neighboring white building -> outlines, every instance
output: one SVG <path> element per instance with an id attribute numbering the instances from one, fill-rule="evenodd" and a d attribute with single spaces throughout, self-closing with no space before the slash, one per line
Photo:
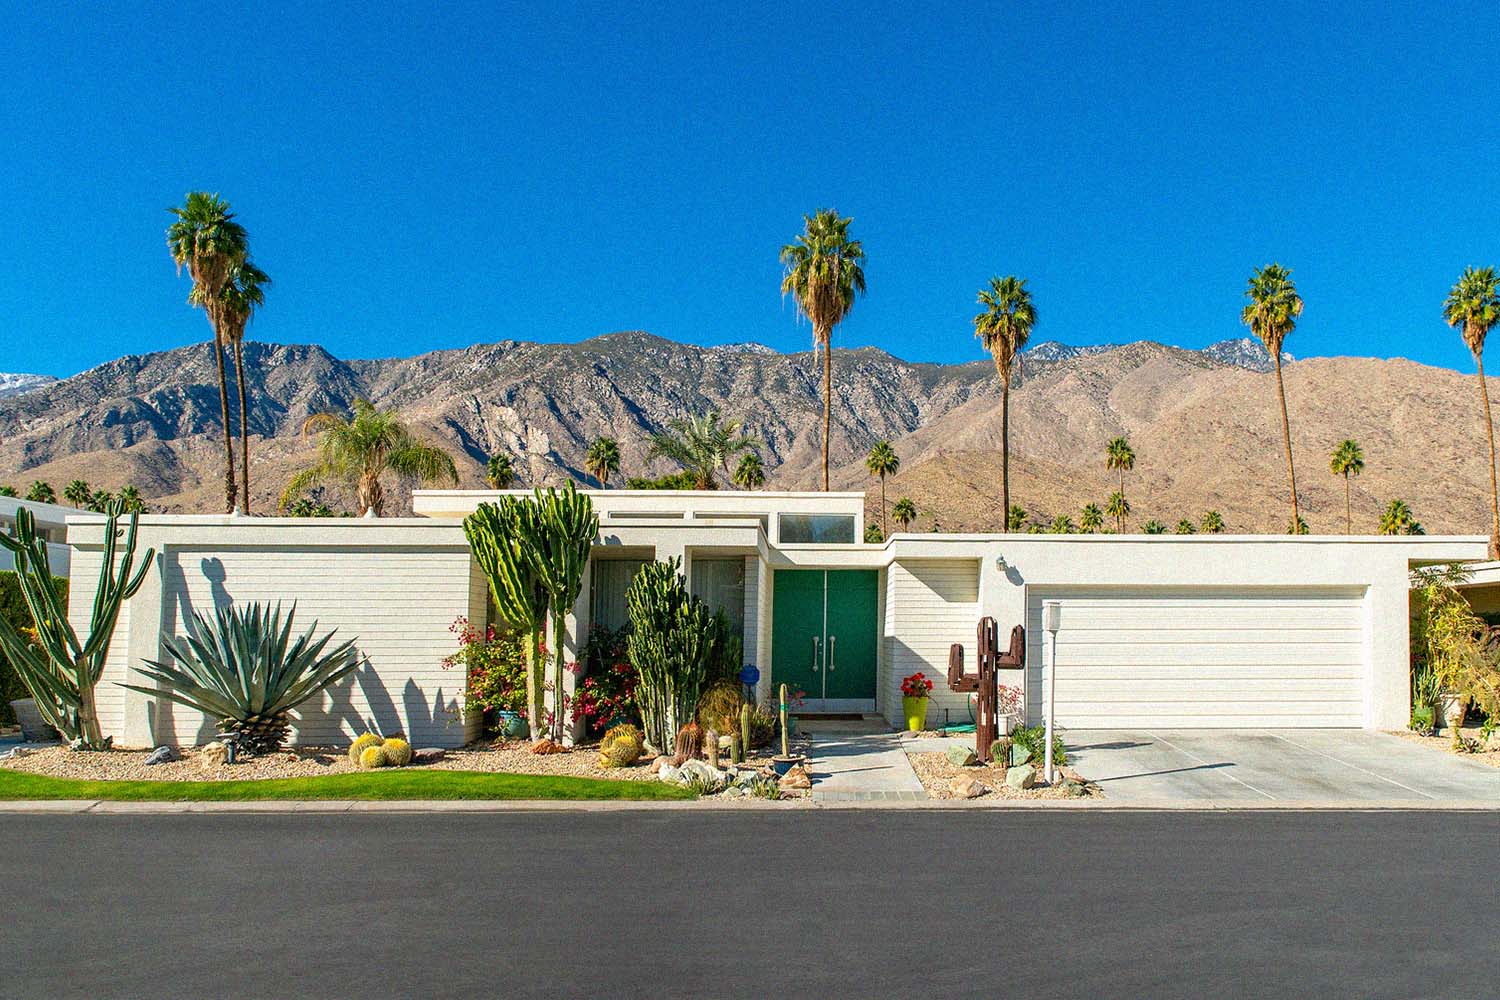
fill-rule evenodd
<path id="1" fill-rule="evenodd" d="M 1332 726 L 1397 729 L 1408 723 L 1408 571 L 1413 564 L 1484 558 L 1483 537 L 898 534 L 882 544 L 862 544 L 862 493 L 608 491 L 591 491 L 602 525 L 582 594 L 567 624 L 570 655 L 590 626 L 625 624 L 624 591 L 635 568 L 650 559 L 681 558 L 692 591 L 725 611 L 742 634 L 745 660 L 760 667 L 763 695 L 781 682 L 804 692 L 804 711 L 876 713 L 898 722 L 901 678 L 920 669 L 935 681 L 929 725 L 969 721 L 967 698 L 945 690 L 949 644 L 963 643 L 971 666 L 979 617 L 1028 626 L 1028 666 L 1004 681 L 1024 689 L 1028 718 L 1040 714 L 1041 601 L 1062 601 L 1056 717 L 1063 727 L 1147 728 Z M 227 601 L 298 601 L 298 618 L 356 637 L 365 662 L 355 679 L 338 687 L 296 730 L 301 743 L 341 743 L 372 721 L 384 730 L 402 728 L 421 744 L 462 744 L 474 731 L 456 718 L 463 678 L 440 663 L 456 646 L 449 626 L 459 614 L 483 622 L 489 605 L 484 581 L 469 554 L 460 522 L 492 491 L 416 491 L 414 519 L 307 519 L 145 515 L 140 544 L 157 547 L 157 570 L 123 613 L 99 697 L 105 729 L 125 745 L 203 741 L 214 733 L 207 719 L 119 687 L 132 665 L 157 656 L 162 632 L 180 633 L 184 615 Z M 99 515 L 70 517 L 68 541 L 75 548 L 74 613 L 84 618 L 100 556 Z"/>
<path id="2" fill-rule="evenodd" d="M 78 508 L 0 496 L 0 532 L 13 533 L 17 511 L 23 507 L 32 512 L 38 533 L 47 541 L 48 556 L 52 572 L 55 576 L 66 577 L 70 576 L 70 559 L 71 551 L 66 543 L 66 519 L 68 515 L 82 513 Z M 14 569 L 14 559 L 9 551 L 0 547 L 0 571 Z"/>

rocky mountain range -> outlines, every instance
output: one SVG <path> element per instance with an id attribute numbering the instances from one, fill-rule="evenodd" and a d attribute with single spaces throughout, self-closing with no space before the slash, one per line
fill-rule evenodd
<path id="1" fill-rule="evenodd" d="M 510 341 L 392 359 L 341 360 L 317 346 L 247 343 L 253 494 L 259 512 L 269 511 L 287 478 L 312 458 L 314 444 L 299 429 L 312 412 L 346 411 L 357 397 L 398 409 L 415 428 L 456 455 L 465 485 L 479 485 L 484 457 L 501 450 L 513 456 L 522 485 L 584 479 L 582 456 L 595 436 L 609 434 L 619 440 L 624 476 L 673 471 L 645 458 L 649 435 L 674 418 L 714 408 L 743 420 L 761 442 L 771 488 L 811 488 L 820 480 L 820 370 L 811 352 L 784 354 L 754 343 L 704 348 L 628 331 L 567 345 Z M 1147 342 L 1085 349 L 1044 342 L 1029 351 L 1012 402 L 1013 495 L 1039 522 L 1105 499 L 1113 487 L 1102 462 L 1104 442 L 1120 433 L 1129 437 L 1139 458 L 1125 485 L 1137 524 L 1153 517 L 1170 525 L 1217 508 L 1233 531 L 1284 531 L 1287 496 L 1274 383 L 1264 350 L 1252 341 L 1229 341 L 1198 352 Z M 1488 477 L 1471 376 L 1400 360 L 1285 357 L 1284 364 L 1304 514 L 1314 531 L 1343 531 L 1344 485 L 1328 473 L 1328 452 L 1345 436 L 1361 441 L 1368 467 L 1352 485 L 1356 530 L 1374 531 L 1379 509 L 1393 496 L 1405 499 L 1430 531 L 1484 532 Z M 109 490 L 133 481 L 156 510 L 213 511 L 221 504 L 219 403 L 211 352 L 201 345 L 115 360 L 81 374 L 0 398 L 0 481 L 22 489 L 35 478 L 61 486 L 75 477 Z M 876 439 L 891 440 L 903 462 L 886 495 L 911 495 L 921 512 L 918 529 L 990 530 L 998 526 L 998 381 L 987 359 L 960 364 L 910 363 L 873 348 L 835 349 L 833 455 L 836 488 L 869 489 L 871 517 L 878 517 L 878 490 L 863 467 L 863 455 Z"/>
<path id="2" fill-rule="evenodd" d="M 51 376 L 28 374 L 6 373 L 0 372 L 0 398 L 18 395 L 31 390 L 58 380 Z"/>

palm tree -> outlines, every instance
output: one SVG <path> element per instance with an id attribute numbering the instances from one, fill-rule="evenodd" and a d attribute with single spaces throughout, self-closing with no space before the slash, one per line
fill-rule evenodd
<path id="1" fill-rule="evenodd" d="M 804 230 L 793 243 L 783 246 L 779 256 L 785 272 L 780 287 L 783 295 L 792 295 L 801 314 L 812 324 L 815 353 L 820 347 L 823 352 L 823 490 L 829 491 L 829 462 L 831 411 L 831 339 L 833 330 L 852 310 L 856 296 L 866 291 L 864 268 L 865 254 L 860 241 L 850 239 L 849 232 L 852 218 L 841 217 L 833 209 L 821 209 L 811 216 L 804 216 Z"/>
<path id="2" fill-rule="evenodd" d="M 1009 469 L 1009 396 L 1013 377 L 1019 368 L 1017 360 L 1035 325 L 1037 316 L 1033 301 L 1024 279 L 1009 276 L 991 278 L 988 287 L 978 292 L 977 303 L 985 308 L 973 321 L 977 336 L 986 350 L 990 351 L 1001 382 L 1002 400 L 1002 511 L 1010 510 Z"/>
<path id="3" fill-rule="evenodd" d="M 1167 533 L 1167 528 L 1162 522 L 1154 519 L 1147 521 L 1143 526 L 1143 533 L 1150 535 L 1158 535 Z"/>
<path id="4" fill-rule="evenodd" d="M 47 503 L 56 503 L 56 495 L 50 483 L 36 479 L 30 486 L 26 495 L 26 499 L 34 502 Z"/>
<path id="5" fill-rule="evenodd" d="M 443 481 L 458 483 L 458 474 L 452 458 L 445 450 L 426 444 L 413 434 L 393 411 L 378 411 L 370 402 L 356 399 L 352 419 L 331 413 L 315 413 L 304 422 L 303 435 L 325 431 L 319 443 L 319 458 L 317 464 L 294 475 L 281 495 L 280 507 L 283 511 L 312 485 L 330 481 L 342 482 L 356 490 L 359 516 L 370 512 L 377 517 L 383 514 L 385 494 L 381 479 L 387 472 L 428 483 Z"/>
<path id="6" fill-rule="evenodd" d="M 1308 535 L 1310 531 L 1308 523 L 1299 515 L 1289 522 L 1287 533 L 1293 535 Z"/>
<path id="7" fill-rule="evenodd" d="M 80 479 L 74 479 L 64 488 L 63 498 L 76 507 L 86 508 L 92 496 L 92 492 L 86 482 Z"/>
<path id="8" fill-rule="evenodd" d="M 221 293 L 226 338 L 232 347 L 238 392 L 240 427 L 240 459 L 243 511 L 250 514 L 251 498 L 248 453 L 248 419 L 242 345 L 246 328 L 255 313 L 264 303 L 264 289 L 271 284 L 271 279 L 247 257 L 234 267 Z"/>
<path id="9" fill-rule="evenodd" d="M 1282 347 L 1285 337 L 1294 330 L 1297 318 L 1303 312 L 1303 302 L 1290 276 L 1292 272 L 1275 262 L 1253 271 L 1245 295 L 1249 301 L 1242 309 L 1241 319 L 1263 343 L 1272 361 L 1276 377 L 1292 506 L 1291 521 L 1295 526 L 1300 520 L 1291 441 L 1282 367 Z"/>
<path id="10" fill-rule="evenodd" d="M 18 490 L 13 486 L 7 484 L 5 485 L 0 485 L 0 496 L 11 498 L 15 498 L 19 496 Z"/>
<path id="11" fill-rule="evenodd" d="M 720 414 L 715 410 L 703 415 L 670 421 L 667 430 L 653 435 L 647 459 L 664 457 L 676 462 L 692 477 L 696 489 L 707 490 L 717 489 L 716 472 L 721 471 L 728 475 L 730 459 L 741 452 L 756 451 L 760 442 L 742 433 L 743 422 L 739 420 L 721 421 Z"/>
<path id="12" fill-rule="evenodd" d="M 1225 524 L 1219 512 L 1215 510 L 1208 510 L 1203 516 L 1201 522 L 1201 527 L 1204 533 L 1215 534 L 1224 533 L 1225 529 Z"/>
<path id="13" fill-rule="evenodd" d="M 757 489 L 764 484 L 766 477 L 763 463 L 760 455 L 754 452 L 750 452 L 743 455 L 735 469 L 732 479 L 735 484 L 747 490 Z"/>
<path id="14" fill-rule="evenodd" d="M 1119 477 L 1119 494 L 1123 500 L 1125 491 L 1124 484 L 1124 473 L 1133 469 L 1135 455 L 1128 441 L 1124 436 L 1112 438 L 1106 445 L 1106 470 L 1117 470 Z M 1130 513 L 1128 501 L 1125 505 L 1126 514 Z M 1123 533 L 1123 519 L 1118 527 Z"/>
<path id="15" fill-rule="evenodd" d="M 1079 524 L 1081 529 L 1085 533 L 1097 533 L 1102 529 L 1104 521 L 1104 512 L 1097 504 L 1090 502 L 1083 507 Z"/>
<path id="16" fill-rule="evenodd" d="M 1077 530 L 1070 516 L 1064 513 L 1055 516 L 1048 528 L 1048 532 L 1056 534 L 1072 534 Z"/>
<path id="17" fill-rule="evenodd" d="M 907 497 L 902 497 L 897 500 L 892 509 L 891 515 L 902 529 L 906 530 L 916 519 L 918 513 L 913 501 Z"/>
<path id="18" fill-rule="evenodd" d="M 1350 486 L 1350 477 L 1360 475 L 1364 467 L 1364 461 L 1361 447 L 1353 439 L 1346 439 L 1339 444 L 1332 453 L 1330 459 L 1330 469 L 1333 475 L 1343 475 L 1346 491 L 1346 534 L 1352 534 L 1352 504 Z"/>
<path id="19" fill-rule="evenodd" d="M 92 493 L 86 505 L 86 509 L 98 513 L 103 513 L 114 498 L 112 494 L 108 491 L 100 488 Z"/>
<path id="20" fill-rule="evenodd" d="M 1124 522 L 1131 512 L 1131 507 L 1123 491 L 1116 490 L 1108 499 L 1105 508 L 1105 513 L 1116 520 L 1118 533 L 1124 533 Z"/>
<path id="21" fill-rule="evenodd" d="M 1483 352 L 1487 334 L 1500 320 L 1500 278 L 1493 267 L 1479 268 L 1467 267 L 1451 290 L 1443 305 L 1444 318 L 1450 327 L 1458 328 L 1475 358 L 1485 427 L 1489 448 L 1492 518 L 1492 528 L 1489 554 L 1491 559 L 1500 558 L 1500 489 L 1497 485 L 1495 436 L 1483 365 Z"/>
<path id="22" fill-rule="evenodd" d="M 1174 533 L 1180 535 L 1190 535 L 1196 533 L 1196 527 L 1190 519 L 1184 518 L 1177 522 Z"/>
<path id="23" fill-rule="evenodd" d="M 587 472 L 598 480 L 602 488 L 606 489 L 610 475 L 620 470 L 620 456 L 617 442 L 613 438 L 601 436 L 592 443 L 586 455 L 584 465 Z"/>
<path id="24" fill-rule="evenodd" d="M 146 512 L 146 505 L 137 488 L 132 484 L 127 484 L 120 489 L 116 497 L 123 505 L 124 512 L 138 514 Z"/>
<path id="25" fill-rule="evenodd" d="M 489 457 L 485 470 L 485 480 L 492 490 L 508 490 L 513 484 L 515 476 L 510 457 L 503 453 L 498 453 Z"/>
<path id="26" fill-rule="evenodd" d="M 881 529 L 883 535 L 887 532 L 885 482 L 887 475 L 893 475 L 899 470 L 900 460 L 888 441 L 882 440 L 875 443 L 869 451 L 866 461 L 867 468 L 871 474 L 879 478 L 881 495 Z"/>
<path id="27" fill-rule="evenodd" d="M 1379 530 L 1380 535 L 1423 535 L 1425 531 L 1420 523 L 1416 521 L 1410 508 L 1405 501 L 1398 498 L 1391 501 L 1381 516 Z"/>
<path id="28" fill-rule="evenodd" d="M 235 221 L 229 205 L 215 194 L 191 192 L 186 195 L 184 205 L 168 209 L 177 219 L 166 232 L 167 245 L 180 274 L 185 266 L 194 285 L 188 301 L 205 310 L 213 333 L 213 347 L 219 382 L 222 421 L 225 440 L 225 473 L 226 513 L 235 510 L 237 496 L 232 439 L 230 430 L 227 383 L 223 353 L 226 331 L 222 292 L 234 268 L 245 259 L 248 251 L 248 236 L 243 227 Z"/>
<path id="29" fill-rule="evenodd" d="M 1009 507 L 1006 522 L 1006 530 L 1010 532 L 1018 532 L 1024 528 L 1029 515 L 1026 509 L 1018 504 L 1014 504 Z"/>

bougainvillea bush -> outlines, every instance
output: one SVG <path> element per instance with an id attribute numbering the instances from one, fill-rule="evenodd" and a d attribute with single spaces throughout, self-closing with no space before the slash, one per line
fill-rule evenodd
<path id="1" fill-rule="evenodd" d="M 596 733 L 605 731 L 614 725 L 637 721 L 639 717 L 634 697 L 639 674 L 626 657 L 626 643 L 629 633 L 628 626 L 616 631 L 597 625 L 590 633 L 581 658 L 586 673 L 578 683 L 570 707 L 574 722 L 586 720 L 589 730 Z"/>
<path id="2" fill-rule="evenodd" d="M 464 711 L 484 713 L 486 728 L 495 727 L 497 713 L 502 711 L 515 712 L 524 716 L 526 709 L 526 676 L 525 653 L 526 635 L 489 625 L 481 628 L 472 624 L 467 617 L 459 616 L 449 628 L 458 637 L 459 650 L 443 660 L 444 668 L 463 668 L 467 679 L 464 698 Z"/>

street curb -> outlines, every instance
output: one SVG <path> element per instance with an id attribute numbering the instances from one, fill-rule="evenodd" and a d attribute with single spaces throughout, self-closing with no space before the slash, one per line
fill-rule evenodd
<path id="1" fill-rule="evenodd" d="M 437 800 L 377 801 L 355 800 L 271 800 L 247 802 L 154 802 L 91 800 L 0 801 L 0 815 L 49 814 L 159 815 L 196 814 L 315 814 L 376 813 L 613 812 L 840 811 L 914 811 L 935 810 L 980 811 L 1199 812 L 1287 812 L 1310 811 L 1364 812 L 1500 812 L 1500 802 L 1486 803 L 1397 800 L 1364 802 L 1306 801 L 1263 802 L 1228 800 L 1110 802 L 1104 799 L 1023 799 L 824 802 L 802 799 L 787 801 L 708 800 L 692 801 Z"/>

